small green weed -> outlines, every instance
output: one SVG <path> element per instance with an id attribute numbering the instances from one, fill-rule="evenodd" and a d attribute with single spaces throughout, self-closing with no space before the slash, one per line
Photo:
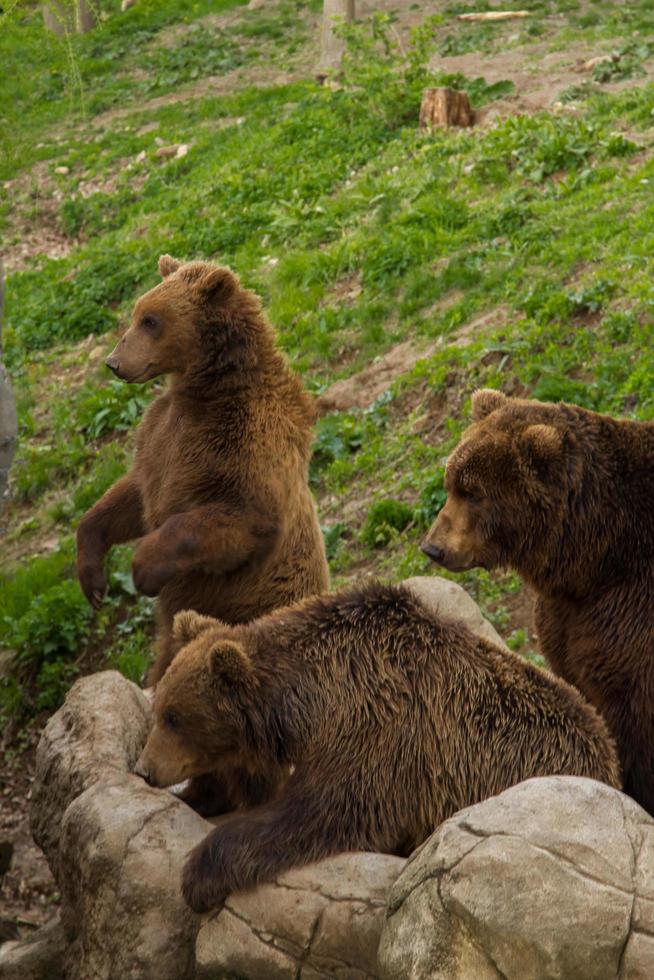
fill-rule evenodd
<path id="1" fill-rule="evenodd" d="M 152 389 L 150 384 L 129 385 L 117 380 L 110 380 L 105 385 L 89 384 L 79 394 L 75 404 L 76 426 L 90 439 L 96 440 L 111 432 L 122 432 L 132 428 L 140 421 L 152 397 Z"/>
<path id="2" fill-rule="evenodd" d="M 419 502 L 413 513 L 413 517 L 418 527 L 425 529 L 431 525 L 446 502 L 447 494 L 444 485 L 444 468 L 441 467 L 425 481 L 420 494 Z"/>
<path id="3" fill-rule="evenodd" d="M 413 519 L 413 511 L 409 506 L 400 501 L 388 499 L 375 502 L 370 508 L 361 535 L 362 542 L 370 548 L 380 548 L 389 544 L 398 534 L 406 529 Z"/>
<path id="4" fill-rule="evenodd" d="M 332 561 L 336 556 L 344 534 L 346 530 L 346 525 L 340 522 L 329 525 L 323 525 L 322 529 L 325 545 L 327 560 Z"/>

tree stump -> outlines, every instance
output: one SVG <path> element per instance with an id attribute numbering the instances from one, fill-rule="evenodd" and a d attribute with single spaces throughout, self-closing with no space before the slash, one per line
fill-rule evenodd
<path id="1" fill-rule="evenodd" d="M 421 129 L 440 127 L 448 128 L 452 126 L 461 127 L 471 127 L 474 123 L 474 113 L 466 93 L 445 87 L 424 89 L 419 118 L 419 125 Z"/>

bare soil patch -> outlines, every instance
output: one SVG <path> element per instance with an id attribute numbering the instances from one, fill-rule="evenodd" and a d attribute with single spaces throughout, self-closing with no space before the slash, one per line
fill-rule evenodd
<path id="1" fill-rule="evenodd" d="M 15 931 L 13 938 L 24 938 L 51 918 L 59 902 L 59 893 L 44 856 L 32 839 L 29 829 L 29 806 L 34 775 L 35 751 L 41 725 L 36 723 L 29 731 L 25 747 L 10 758 L 5 757 L 0 774 L 0 843 L 7 842 L 14 846 L 10 867 L 0 880 L 0 918 L 6 925 L 6 932 Z"/>
<path id="2" fill-rule="evenodd" d="M 591 73 L 583 67 L 593 56 L 610 55 L 612 49 L 608 45 L 602 50 L 599 45 L 580 44 L 568 45 L 564 50 L 551 51 L 546 41 L 531 44 L 509 47 L 491 54 L 474 51 L 456 56 L 435 56 L 430 63 L 432 70 L 449 73 L 460 73 L 472 78 L 482 77 L 490 84 L 502 81 L 511 81 L 515 89 L 514 94 L 483 107 L 476 113 L 476 124 L 490 125 L 499 118 L 518 113 L 532 113 L 552 108 L 558 103 L 566 90 L 591 79 Z M 601 84 L 602 91 L 616 92 L 634 85 L 633 78 Z M 645 73 L 638 81 L 639 85 L 654 77 L 654 66 L 643 65 Z M 574 107 L 566 106 L 572 112 Z"/>
<path id="3" fill-rule="evenodd" d="M 111 194 L 115 193 L 123 176 L 134 165 L 132 160 L 125 158 L 114 161 L 102 175 L 82 175 L 81 180 L 73 173 L 60 177 L 51 174 L 51 163 L 39 162 L 30 171 L 4 183 L 4 191 L 9 197 L 12 205 L 7 228 L 3 233 L 3 258 L 7 272 L 22 271 L 38 256 L 53 259 L 65 258 L 73 249 L 81 244 L 83 236 L 70 236 L 63 230 L 60 219 L 60 208 L 66 200 L 78 196 L 86 199 L 97 193 Z M 149 175 L 147 171 L 129 173 L 129 186 L 136 191 L 141 189 Z"/>
<path id="4" fill-rule="evenodd" d="M 363 409 L 370 407 L 383 392 L 388 389 L 395 379 L 410 370 L 420 358 L 428 357 L 434 347 L 420 350 L 413 341 L 406 341 L 395 346 L 384 355 L 376 359 L 373 363 L 356 374 L 336 382 L 317 398 L 317 407 L 320 415 L 338 411 L 349 411 L 356 408 Z"/>
<path id="5" fill-rule="evenodd" d="M 420 345 L 417 341 L 411 340 L 397 344 L 362 370 L 333 384 L 315 400 L 319 416 L 332 412 L 347 411 L 369 408 L 397 379 L 411 370 L 418 361 L 429 358 L 437 349 L 444 347 L 466 347 L 481 334 L 496 328 L 507 322 L 509 315 L 508 307 L 500 306 L 471 320 L 453 332 L 430 343 Z M 415 407 L 426 393 L 418 386 L 407 393 L 413 405 L 402 399 L 402 407 L 405 412 Z M 346 299 L 348 287 L 346 280 L 341 280 L 340 289 Z"/>

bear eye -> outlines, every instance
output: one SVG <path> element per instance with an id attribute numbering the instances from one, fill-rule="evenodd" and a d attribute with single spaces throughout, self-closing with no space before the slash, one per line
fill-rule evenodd
<path id="1" fill-rule="evenodd" d="M 146 329 L 152 331 L 157 330 L 160 324 L 157 318 L 153 316 L 148 314 L 143 317 L 141 321 L 141 326 Z"/>
<path id="2" fill-rule="evenodd" d="M 180 726 L 180 721 L 179 717 L 175 712 L 168 708 L 163 714 L 163 718 L 164 724 L 168 727 L 172 729 L 176 729 Z"/>
<path id="3" fill-rule="evenodd" d="M 480 500 L 482 496 L 480 492 L 476 489 L 472 489 L 467 487 L 459 487 L 459 496 L 465 500 L 472 502 L 476 502 Z"/>

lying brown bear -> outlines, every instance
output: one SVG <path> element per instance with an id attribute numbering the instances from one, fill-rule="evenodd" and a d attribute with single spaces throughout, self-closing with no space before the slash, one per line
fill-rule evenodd
<path id="1" fill-rule="evenodd" d="M 183 263 L 163 255 L 158 264 L 164 281 L 137 301 L 132 325 L 106 362 L 126 382 L 141 382 L 166 374 L 171 378 L 167 389 L 152 404 L 138 430 L 136 457 L 131 471 L 114 485 L 83 518 L 77 531 L 79 580 L 88 599 L 97 606 L 105 593 L 104 557 L 112 545 L 139 538 L 133 562 L 133 581 L 141 593 L 158 596 L 159 656 L 149 676 L 150 684 L 160 680 L 175 652 L 171 634 L 172 619 L 179 610 L 191 608 L 236 624 L 328 588 L 328 575 L 323 540 L 307 481 L 314 413 L 312 401 L 276 346 L 273 332 L 263 316 L 258 297 L 243 288 L 231 270 L 204 262 Z"/>
<path id="2" fill-rule="evenodd" d="M 312 598 L 246 625 L 231 627 L 188 612 L 178 615 L 175 626 L 186 643 L 155 690 L 154 726 L 134 771 L 155 786 L 166 786 L 213 768 L 222 759 L 231 759 L 254 772 L 280 766 L 294 769 L 276 797 L 259 807 L 227 816 L 190 855 L 183 875 L 183 892 L 190 906 L 199 913 L 221 903 L 229 892 L 272 880 L 283 871 L 342 851 L 366 850 L 409 854 L 449 815 L 529 777 L 559 774 L 586 776 L 620 786 L 616 752 L 602 720 L 572 687 L 454 623 L 430 613 L 407 588 L 373 584 L 359 590 Z"/>
<path id="3" fill-rule="evenodd" d="M 481 390 L 473 398 L 473 423 L 447 463 L 445 478 L 448 500 L 421 546 L 430 557 L 454 572 L 481 565 L 486 568 L 509 567 L 519 572 L 536 593 L 536 629 L 542 651 L 556 673 L 577 687 L 604 717 L 618 747 L 626 791 L 654 815 L 654 424 L 613 419 L 572 405 L 512 399 L 497 391 Z"/>

